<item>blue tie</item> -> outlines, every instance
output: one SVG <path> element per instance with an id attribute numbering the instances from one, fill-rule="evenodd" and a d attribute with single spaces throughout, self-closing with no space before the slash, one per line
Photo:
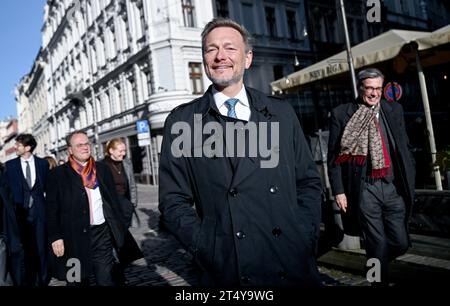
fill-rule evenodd
<path id="1" fill-rule="evenodd" d="M 235 110 L 235 106 L 239 101 L 239 99 L 232 98 L 227 100 L 226 99 L 225 103 L 228 109 L 228 111 L 227 116 L 233 118 L 237 118 Z"/>

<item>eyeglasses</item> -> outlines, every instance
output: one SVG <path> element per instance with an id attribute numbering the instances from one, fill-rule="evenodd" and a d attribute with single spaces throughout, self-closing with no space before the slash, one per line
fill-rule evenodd
<path id="1" fill-rule="evenodd" d="M 87 143 L 82 143 L 74 145 L 72 146 L 78 149 L 80 149 L 84 147 L 90 147 L 91 143 L 89 142 Z"/>
<path id="2" fill-rule="evenodd" d="M 370 87 L 364 87 L 364 89 L 365 91 L 370 93 L 376 91 L 376 92 L 380 92 L 382 91 L 382 87 L 378 87 L 376 88 L 372 87 L 368 86 Z"/>

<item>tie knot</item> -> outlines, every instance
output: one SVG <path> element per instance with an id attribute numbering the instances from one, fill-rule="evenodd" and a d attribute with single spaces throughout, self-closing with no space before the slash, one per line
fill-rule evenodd
<path id="1" fill-rule="evenodd" d="M 228 111 L 227 115 L 228 117 L 237 118 L 236 112 L 235 110 L 235 106 L 239 100 L 234 98 L 232 98 L 225 101 L 226 106 L 227 104 Z"/>
<path id="2" fill-rule="evenodd" d="M 239 101 L 239 99 L 232 98 L 227 100 L 226 99 L 225 103 L 229 109 L 232 108 L 236 107 L 235 106 Z"/>

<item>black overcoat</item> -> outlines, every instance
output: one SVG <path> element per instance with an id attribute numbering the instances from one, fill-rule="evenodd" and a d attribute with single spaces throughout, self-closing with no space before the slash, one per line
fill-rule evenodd
<path id="1" fill-rule="evenodd" d="M 366 176 L 366 164 L 361 166 L 349 163 L 336 164 L 335 161 L 340 151 L 340 141 L 346 125 L 349 120 L 358 108 L 358 103 L 362 102 L 358 99 L 353 103 L 342 104 L 334 109 L 331 114 L 330 130 L 328 148 L 328 167 L 330 183 L 333 195 L 345 193 L 347 197 L 347 212 L 341 214 L 344 227 L 344 232 L 349 235 L 357 236 L 361 235 L 361 230 L 359 222 L 359 207 L 361 199 L 362 185 Z M 409 146 L 408 137 L 406 133 L 403 110 L 401 104 L 395 102 L 391 103 L 381 100 L 381 111 L 387 122 L 387 126 L 391 136 L 387 138 L 391 143 L 394 153 L 391 159 L 394 169 L 395 178 L 394 183 L 399 193 L 403 198 L 406 206 L 406 216 L 405 221 L 407 222 L 411 214 L 414 195 L 415 169 L 415 162 Z"/>
<path id="2" fill-rule="evenodd" d="M 278 145 L 272 143 L 274 152 L 279 152 L 279 164 L 273 168 L 261 168 L 262 156 L 252 158 L 250 154 L 240 160 L 235 169 L 230 158 L 204 154 L 196 158 L 194 153 L 199 143 L 194 138 L 190 149 L 191 157 L 175 157 L 171 146 L 177 135 L 171 133 L 172 128 L 177 129 L 175 123 L 201 129 L 209 122 L 218 122 L 221 116 L 215 104 L 210 88 L 203 96 L 172 111 L 165 124 L 160 167 L 159 208 L 162 214 L 164 224 L 194 256 L 196 263 L 202 268 L 203 276 L 201 284 L 233 286 L 246 285 L 317 285 L 320 281 L 315 261 L 314 252 L 319 232 L 322 187 L 320 178 L 296 115 L 289 104 L 249 88 L 247 92 L 251 109 L 251 122 L 266 123 L 271 132 L 275 126 L 270 123 L 279 123 Z M 201 135 L 203 143 L 211 134 Z"/>
<path id="3" fill-rule="evenodd" d="M 68 260 L 71 258 L 79 259 L 81 266 L 81 279 L 89 276 L 91 271 L 90 236 L 90 221 L 88 197 L 80 175 L 71 168 L 70 163 L 66 163 L 51 170 L 48 177 L 47 190 L 47 221 L 49 242 L 51 243 L 59 239 L 63 239 L 65 250 L 64 256 L 56 257 L 52 252 L 53 276 L 61 280 L 65 280 L 67 271 L 74 266 L 68 264 Z M 109 168 L 106 165 L 96 162 L 97 178 L 103 202 L 103 211 L 105 219 L 112 235 L 114 246 L 119 249 L 124 243 L 125 228 L 121 214 L 119 202 L 112 175 Z"/>

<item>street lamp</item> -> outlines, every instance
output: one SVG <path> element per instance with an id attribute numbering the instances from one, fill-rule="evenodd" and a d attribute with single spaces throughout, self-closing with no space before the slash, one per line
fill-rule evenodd
<path id="1" fill-rule="evenodd" d="M 301 66 L 300 65 L 300 63 L 297 57 L 296 52 L 295 50 L 294 62 L 294 66 L 297 67 Z"/>

